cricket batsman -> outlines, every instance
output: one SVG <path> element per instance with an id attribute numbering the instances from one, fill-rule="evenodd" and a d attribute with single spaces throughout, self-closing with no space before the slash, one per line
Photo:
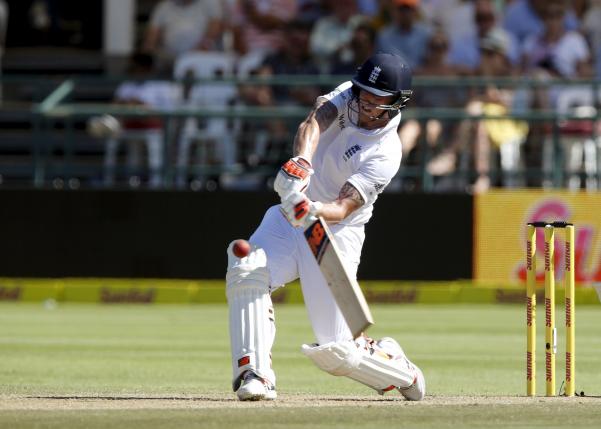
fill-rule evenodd
<path id="1" fill-rule="evenodd" d="M 228 263 L 226 279 L 233 374 L 233 388 L 240 400 L 276 400 L 276 377 L 271 364 L 271 351 L 276 331 L 271 292 L 299 277 L 305 302 L 316 340 L 314 344 L 302 346 L 302 351 L 321 369 L 331 374 L 347 376 L 374 389 L 380 393 L 396 389 L 408 400 L 422 400 L 425 394 L 425 380 L 421 370 L 408 359 L 397 342 L 391 338 L 376 340 L 363 336 L 354 340 L 302 232 L 319 215 L 330 225 L 345 264 L 352 275 L 356 275 L 365 234 L 364 226 L 371 217 L 374 202 L 395 175 L 400 166 L 402 150 L 397 131 L 403 110 L 412 94 L 411 85 L 412 73 L 404 58 L 392 53 L 376 53 L 359 68 L 352 80 L 343 83 L 328 94 L 318 97 L 314 107 L 299 127 L 294 140 L 293 157 L 282 166 L 273 185 L 281 199 L 281 204 L 268 209 L 259 227 L 250 238 L 251 250 L 247 256 L 239 258 L 232 252 L 233 242 L 228 248 Z"/>

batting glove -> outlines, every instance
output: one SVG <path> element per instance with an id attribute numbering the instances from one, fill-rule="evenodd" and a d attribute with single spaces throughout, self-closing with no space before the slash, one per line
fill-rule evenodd
<path id="1" fill-rule="evenodd" d="M 281 208 L 284 215 L 288 220 L 292 226 L 305 228 L 315 221 L 317 218 L 317 214 L 323 205 L 321 202 L 313 202 L 304 194 L 295 190 L 286 198 L 282 202 Z"/>
<path id="2" fill-rule="evenodd" d="M 293 157 L 284 164 L 282 166 L 276 177 L 274 184 L 274 188 L 282 201 L 294 192 L 304 192 L 309 185 L 310 177 L 314 171 L 312 168 L 311 163 L 302 157 Z"/>

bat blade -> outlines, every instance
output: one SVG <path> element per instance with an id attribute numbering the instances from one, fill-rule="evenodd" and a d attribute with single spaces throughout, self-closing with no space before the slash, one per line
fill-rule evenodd
<path id="1" fill-rule="evenodd" d="M 374 323 L 373 318 L 362 291 L 356 279 L 350 275 L 341 257 L 341 253 L 329 228 L 323 218 L 319 218 L 305 230 L 305 236 L 308 244 L 333 295 L 335 300 L 343 315 L 355 339 L 370 326 Z"/>

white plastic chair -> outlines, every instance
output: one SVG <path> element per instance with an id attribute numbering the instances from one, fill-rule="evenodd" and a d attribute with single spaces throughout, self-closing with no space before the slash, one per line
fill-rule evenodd
<path id="1" fill-rule="evenodd" d="M 176 165 L 177 169 L 176 178 L 176 186 L 185 187 L 188 181 L 191 147 L 197 142 L 200 146 L 198 167 L 202 168 L 209 163 L 208 154 L 211 143 L 217 158 L 226 170 L 235 165 L 237 156 L 236 133 L 234 127 L 230 126 L 228 118 L 203 118 L 191 117 L 186 119 L 180 134 L 178 143 Z M 176 61 L 174 73 L 176 79 L 181 80 L 193 78 L 211 78 L 217 76 L 230 77 L 234 75 L 236 57 L 228 53 L 214 52 L 192 52 L 183 55 Z M 184 107 L 193 108 L 208 108 L 225 111 L 235 100 L 237 96 L 236 84 L 229 82 L 194 83 L 184 100 Z M 198 177 L 202 179 L 201 173 Z"/>
<path id="2" fill-rule="evenodd" d="M 599 188 L 599 182 L 601 147 L 601 136 L 593 138 L 595 125 L 593 120 L 568 120 L 559 122 L 559 129 L 561 145 L 565 155 L 565 170 L 567 177 L 567 187 L 571 190 L 581 189 L 583 173 L 585 179 L 584 183 L 586 190 L 594 190 Z M 593 92 L 590 86 L 574 86 L 560 89 L 557 97 L 556 110 L 560 115 L 568 115 L 585 118 L 595 115 Z M 548 174 L 553 168 L 554 153 L 552 141 L 546 140 L 543 151 L 543 168 Z M 596 95 L 601 101 L 601 91 Z"/>
<path id="3" fill-rule="evenodd" d="M 163 183 L 163 177 L 162 172 L 164 157 L 163 155 L 164 133 L 162 129 L 149 129 L 136 131 L 132 130 L 123 131 L 119 136 L 107 139 L 105 143 L 104 170 L 104 186 L 111 186 L 114 184 L 118 150 L 121 143 L 127 143 L 127 169 L 130 182 L 136 176 L 135 172 L 141 164 L 141 147 L 139 143 L 143 142 L 146 146 L 148 155 L 149 185 L 152 188 L 159 188 Z"/>

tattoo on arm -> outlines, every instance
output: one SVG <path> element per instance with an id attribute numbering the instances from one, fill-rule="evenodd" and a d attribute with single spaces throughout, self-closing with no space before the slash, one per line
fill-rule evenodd
<path id="1" fill-rule="evenodd" d="M 346 182 L 341 189 L 337 200 L 342 200 L 349 199 L 353 201 L 357 208 L 362 206 L 366 203 L 363 198 L 357 189 L 350 183 Z"/>
<path id="2" fill-rule="evenodd" d="M 316 104 L 314 110 L 315 119 L 319 127 L 320 132 L 326 131 L 336 118 L 338 113 L 336 106 L 331 102 L 326 100 L 320 99 Z"/>
<path id="3" fill-rule="evenodd" d="M 305 121 L 301 123 L 295 137 L 293 148 L 295 155 L 305 156 L 308 159 L 310 159 L 318 143 L 319 135 L 329 127 L 337 117 L 338 111 L 335 105 L 329 101 L 324 99 L 318 99 L 313 109 Z"/>

